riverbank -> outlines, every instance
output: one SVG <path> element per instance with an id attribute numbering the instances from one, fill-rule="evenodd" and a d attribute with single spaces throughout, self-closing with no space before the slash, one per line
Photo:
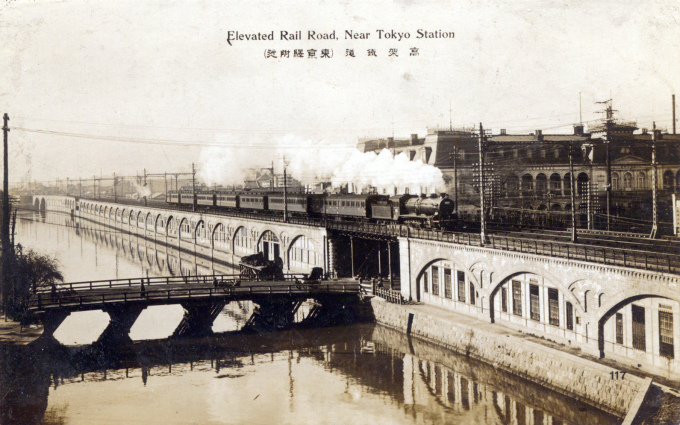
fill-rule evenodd
<path id="1" fill-rule="evenodd" d="M 652 386 L 652 378 L 639 373 L 629 373 L 589 359 L 577 350 L 495 324 L 487 323 L 437 307 L 420 305 L 399 305 L 388 303 L 379 298 L 373 298 L 371 302 L 377 323 L 403 332 L 410 336 L 434 343 L 477 360 L 485 361 L 498 369 L 506 371 L 571 397 L 622 418 L 624 424 L 647 422 L 652 417 L 671 423 L 680 418 L 676 395 L 658 386 Z"/>
<path id="2" fill-rule="evenodd" d="M 31 325 L 23 328 L 20 323 L 5 318 L 4 314 L 0 314 L 0 345 L 6 344 L 21 345 L 26 345 L 33 342 L 42 335 L 42 326 L 38 325 Z"/>

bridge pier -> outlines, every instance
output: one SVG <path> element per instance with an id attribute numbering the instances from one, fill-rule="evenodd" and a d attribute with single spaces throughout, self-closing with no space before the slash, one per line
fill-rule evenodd
<path id="1" fill-rule="evenodd" d="M 53 311 L 44 314 L 41 319 L 43 326 L 43 333 L 40 338 L 46 340 L 57 341 L 54 337 L 54 333 L 64 321 L 70 314 L 70 312 L 60 311 Z"/>
<path id="2" fill-rule="evenodd" d="M 110 306 L 102 309 L 110 315 L 110 323 L 100 336 L 96 342 L 98 344 L 113 346 L 133 344 L 129 334 L 131 328 L 145 307 L 141 306 Z"/>
<path id="3" fill-rule="evenodd" d="M 287 327 L 294 322 L 295 315 L 303 300 L 295 299 L 275 299 L 259 298 L 252 301 L 259 306 L 249 319 L 244 328 L 252 328 L 260 330 L 279 330 Z"/>
<path id="4" fill-rule="evenodd" d="M 172 337 L 190 336 L 205 336 L 213 334 L 212 327 L 214 321 L 226 304 L 226 301 L 213 301 L 206 303 L 186 302 L 180 303 L 184 309 L 184 316 L 180 323 L 173 333 Z"/>

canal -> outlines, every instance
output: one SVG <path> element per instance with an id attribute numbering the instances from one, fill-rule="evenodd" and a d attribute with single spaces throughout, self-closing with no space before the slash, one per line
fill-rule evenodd
<path id="1" fill-rule="evenodd" d="M 108 323 L 108 316 L 100 311 L 71 314 L 54 336 L 64 345 L 46 351 L 23 347 L 2 347 L 0 362 L 1 423 L 84 424 L 276 424 L 548 424 L 620 423 L 621 419 L 597 410 L 585 404 L 424 341 L 372 324 L 254 334 L 239 332 L 252 310 L 250 303 L 231 303 L 223 310 L 214 325 L 215 337 L 196 339 L 167 339 L 183 315 L 178 306 L 154 307 L 145 310 L 131 330 L 132 347 L 104 352 L 91 344 Z M 85 221 L 75 222 L 67 215 L 26 213 L 17 219 L 17 244 L 57 257 L 67 281 L 211 272 L 177 253 L 165 250 L 161 259 L 153 243 Z"/>

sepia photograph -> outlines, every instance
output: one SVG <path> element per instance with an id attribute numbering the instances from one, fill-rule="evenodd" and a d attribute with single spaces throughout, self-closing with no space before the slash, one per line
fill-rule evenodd
<path id="1" fill-rule="evenodd" d="M 627 425 L 680 424 L 680 133 L 676 133 L 676 93 L 680 95 L 680 3 L 671 0 L 439 1 L 387 0 L 215 1 L 5 0 L 0 3 L 0 111 L 3 139 L 0 239 L 0 425 L 195 424 L 324 424 Z"/>

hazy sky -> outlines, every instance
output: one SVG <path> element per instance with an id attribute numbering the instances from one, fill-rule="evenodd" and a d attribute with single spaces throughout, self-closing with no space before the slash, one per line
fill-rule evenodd
<path id="1" fill-rule="evenodd" d="M 454 1 L 296 2 L 188 1 L 23 1 L 3 2 L 0 11 L 0 112 L 10 115 L 10 138 L 12 182 L 26 176 L 38 180 L 105 174 L 188 170 L 201 156 L 201 144 L 258 145 L 252 157 L 261 157 L 264 146 L 300 138 L 323 144 L 355 144 L 358 136 L 423 135 L 427 126 L 448 125 L 450 103 L 454 126 L 479 124 L 492 129 L 508 128 L 508 132 L 563 131 L 579 120 L 579 91 L 582 95 L 583 121 L 598 119 L 596 102 L 612 97 L 619 116 L 649 127 L 654 119 L 660 127 L 671 128 L 671 96 L 680 85 L 680 4 L 676 1 L 556 1 L 494 2 Z M 274 33 L 274 41 L 227 41 L 228 31 Z M 418 30 L 455 32 L 454 39 L 417 39 Z M 378 30 L 410 33 L 409 39 L 378 39 Z M 280 41 L 280 31 L 302 31 L 302 41 Z M 308 31 L 336 34 L 337 40 L 307 40 Z M 366 40 L 346 40 L 345 31 L 371 33 Z M 333 58 L 320 58 L 322 48 L 332 50 Z M 277 50 L 277 58 L 265 58 L 267 49 Z M 303 49 L 304 58 L 294 58 L 294 49 Z M 280 58 L 280 50 L 290 50 L 290 58 Z M 307 58 L 309 49 L 316 49 L 316 59 Z M 375 49 L 377 57 L 368 57 L 368 49 Z M 411 48 L 418 48 L 418 56 L 410 56 Z M 346 49 L 353 49 L 355 57 L 346 56 Z M 395 48 L 398 56 L 387 56 Z"/>

